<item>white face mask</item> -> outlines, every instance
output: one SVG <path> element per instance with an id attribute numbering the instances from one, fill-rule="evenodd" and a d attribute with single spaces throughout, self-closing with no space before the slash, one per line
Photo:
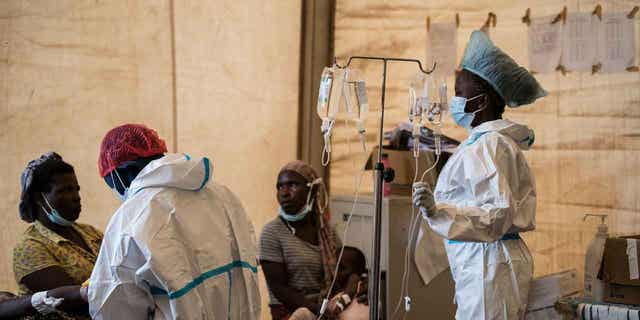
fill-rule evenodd
<path id="1" fill-rule="evenodd" d="M 126 201 L 127 200 L 129 188 L 125 185 L 119 174 L 115 168 L 110 174 L 112 182 L 114 185 L 113 189 L 112 187 L 111 189 L 122 202 Z M 116 181 L 114 178 L 114 172 L 124 190 L 124 194 L 120 194 L 117 189 L 116 185 Z"/>

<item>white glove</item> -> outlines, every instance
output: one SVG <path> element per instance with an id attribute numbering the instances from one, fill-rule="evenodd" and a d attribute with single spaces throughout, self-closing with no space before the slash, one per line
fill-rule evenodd
<path id="1" fill-rule="evenodd" d="M 413 197 L 412 201 L 415 207 L 420 208 L 420 210 L 425 219 L 433 213 L 435 209 L 435 202 L 433 194 L 429 185 L 423 182 L 418 182 L 413 184 Z"/>
<path id="2" fill-rule="evenodd" d="M 38 292 L 32 295 L 31 300 L 31 305 L 41 314 L 46 315 L 57 312 L 56 307 L 62 303 L 64 299 L 62 298 L 48 297 L 46 291 Z"/>

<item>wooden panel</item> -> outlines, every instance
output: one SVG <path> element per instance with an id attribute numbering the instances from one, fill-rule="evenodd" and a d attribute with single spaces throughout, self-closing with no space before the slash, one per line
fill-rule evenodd
<path id="1" fill-rule="evenodd" d="M 583 213 L 605 213 L 610 215 L 611 232 L 616 233 L 640 233 L 640 216 L 638 175 L 640 134 L 640 73 L 597 74 L 571 73 L 566 76 L 554 73 L 537 75 L 538 80 L 551 94 L 530 106 L 507 110 L 505 117 L 531 126 L 536 132 L 536 143 L 533 149 L 525 154 L 536 176 L 538 191 L 537 230 L 524 235 L 535 257 L 535 274 L 540 275 L 576 267 L 582 277 L 585 250 L 596 231 L 597 221 L 581 222 Z M 570 12 L 592 10 L 597 1 L 570 0 L 562 2 L 547 0 L 524 1 L 406 0 L 392 2 L 380 0 L 341 1 L 337 2 L 335 45 L 336 55 L 341 62 L 351 55 L 375 55 L 424 59 L 426 55 L 426 17 L 430 16 L 432 22 L 453 21 L 456 12 L 460 13 L 461 23 L 458 33 L 458 59 L 460 59 L 470 33 L 482 25 L 488 12 L 496 12 L 498 25 L 489 32 L 495 43 L 523 65 L 527 65 L 527 27 L 519 21 L 528 6 L 534 17 L 558 13 L 565 4 Z M 334 153 L 331 168 L 332 190 L 336 193 L 353 193 L 353 177 L 366 157 L 353 142 L 350 150 L 346 138 L 356 139 L 355 131 L 338 122 L 334 137 Z M 390 64 L 388 81 L 385 129 L 390 129 L 407 118 L 406 112 L 408 83 L 415 73 L 415 67 Z M 367 123 L 368 144 L 376 144 L 380 101 L 381 67 L 377 62 L 354 63 L 354 67 L 363 68 L 368 85 L 371 110 Z M 626 11 L 639 4 L 637 0 L 598 1 L 605 9 Z M 445 134 L 463 140 L 467 132 L 454 126 L 448 118 L 444 128 Z M 365 179 L 364 191 L 372 192 L 372 180 L 369 174 Z M 447 79 L 449 88 L 453 88 L 453 76 Z M 636 32 L 636 42 L 640 44 L 640 32 Z"/>

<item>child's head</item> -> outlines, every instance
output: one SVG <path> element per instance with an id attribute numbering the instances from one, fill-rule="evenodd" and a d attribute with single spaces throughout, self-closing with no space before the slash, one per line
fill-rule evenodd
<path id="1" fill-rule="evenodd" d="M 366 272 L 366 259 L 363 253 L 358 249 L 354 247 L 345 246 L 340 263 L 337 280 L 340 283 L 344 283 L 348 278 L 352 274 L 356 274 L 360 275 Z"/>

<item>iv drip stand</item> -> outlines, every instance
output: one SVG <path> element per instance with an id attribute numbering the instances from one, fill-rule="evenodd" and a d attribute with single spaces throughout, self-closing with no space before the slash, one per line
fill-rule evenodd
<path id="1" fill-rule="evenodd" d="M 378 155 L 377 162 L 375 166 L 375 186 L 374 190 L 375 196 L 375 213 L 374 218 L 373 257 L 371 274 L 369 282 L 369 320 L 386 319 L 386 315 L 380 315 L 379 308 L 381 271 L 380 273 L 381 245 L 381 223 L 383 191 L 383 174 L 384 166 L 381 161 L 382 159 L 383 127 L 384 123 L 385 101 L 387 65 L 388 61 L 399 62 L 408 62 L 417 63 L 420 71 L 426 74 L 431 74 L 435 69 L 436 65 L 434 61 L 432 69 L 428 71 L 424 70 L 420 61 L 416 59 L 358 56 L 353 56 L 348 59 L 346 66 L 339 66 L 334 57 L 334 64 L 339 68 L 345 68 L 349 66 L 353 60 L 373 60 L 382 61 L 383 65 L 381 103 L 381 111 L 379 132 L 378 145 Z"/>

